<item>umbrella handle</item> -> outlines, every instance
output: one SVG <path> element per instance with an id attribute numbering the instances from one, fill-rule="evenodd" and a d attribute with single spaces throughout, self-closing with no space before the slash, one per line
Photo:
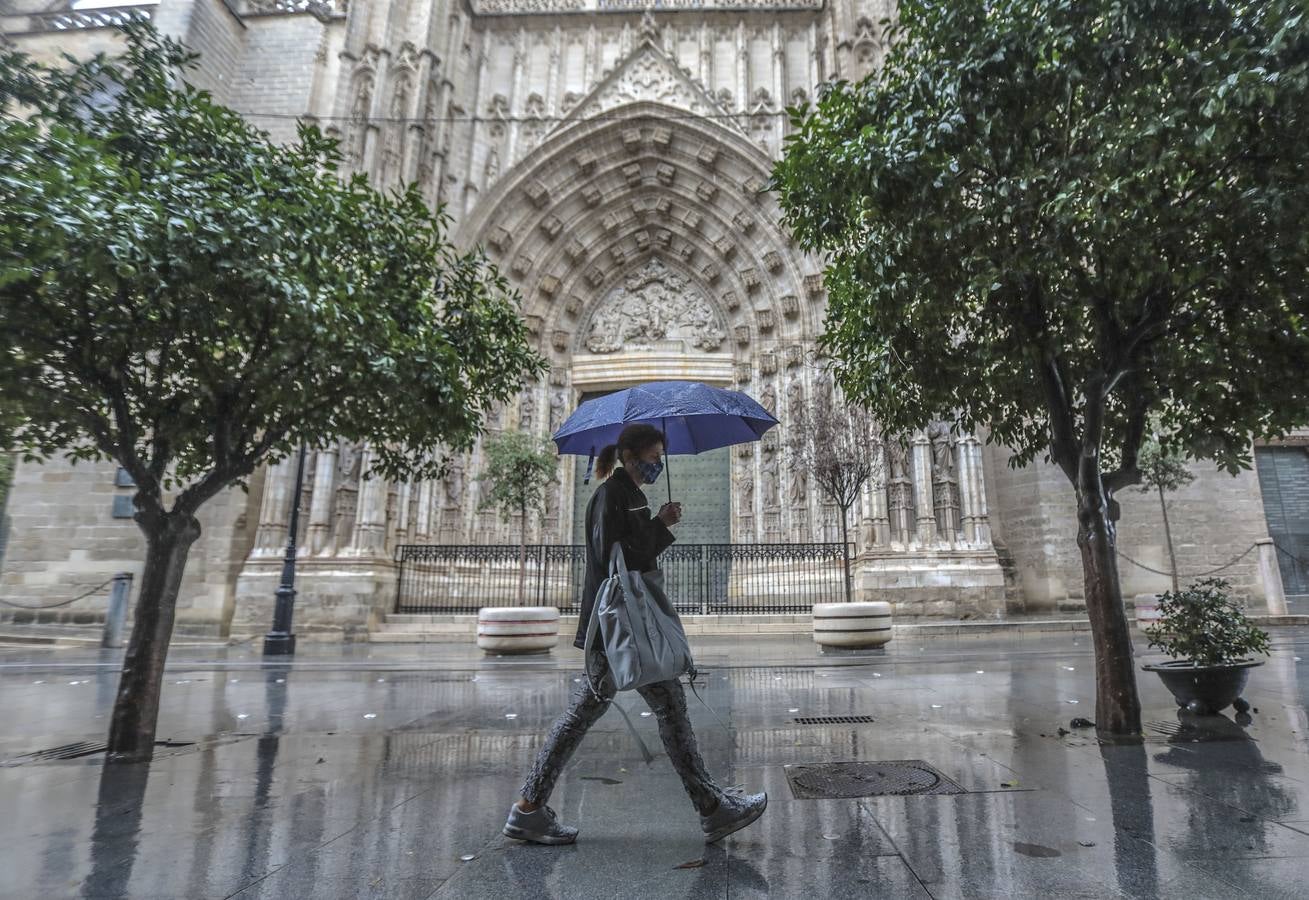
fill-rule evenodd
<path id="1" fill-rule="evenodd" d="M 665 455 L 664 453 L 666 479 L 668 495 L 668 502 L 672 503 L 671 482 L 671 469 L 669 463 L 670 455 L 667 451 L 667 441 L 666 418 L 661 418 L 661 424 L 665 439 Z"/>

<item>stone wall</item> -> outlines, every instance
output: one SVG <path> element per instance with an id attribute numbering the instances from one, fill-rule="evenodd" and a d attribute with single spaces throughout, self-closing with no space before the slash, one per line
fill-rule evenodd
<path id="1" fill-rule="evenodd" d="M 8 546 L 0 567 L 0 597 L 23 606 L 48 606 L 68 600 L 122 572 L 131 572 L 139 584 L 146 543 L 133 520 L 113 517 L 115 497 L 131 499 L 132 488 L 116 486 L 116 465 L 71 463 L 58 458 L 44 464 L 18 463 L 8 503 Z M 237 488 L 217 496 L 200 511 L 202 535 L 192 547 L 178 601 L 178 630 L 212 634 L 225 634 L 232 613 L 236 573 L 253 540 L 253 524 L 245 512 L 249 497 Z M 0 605 L 0 621 L 88 622 L 102 620 L 108 597 L 107 588 L 71 605 L 31 611 Z"/>
<path id="2" fill-rule="evenodd" d="M 1076 542 L 1077 524 L 1074 491 L 1059 468 L 1042 460 L 1018 470 L 1007 467 L 1011 452 L 993 445 L 987 448 L 987 479 L 994 488 L 993 521 L 997 540 L 1009 549 L 1016 564 L 1027 612 L 1084 608 L 1084 593 L 1080 555 Z M 1228 563 L 1268 535 L 1257 478 L 1249 471 L 1233 476 L 1216 470 L 1212 463 L 1192 463 L 1195 481 L 1166 499 L 1181 583 Z M 1169 571 L 1169 562 L 1158 496 L 1130 488 L 1116 495 L 1122 511 L 1119 527 L 1120 574 L 1125 597 L 1170 589 L 1170 577 L 1149 570 Z M 1231 581 L 1235 590 L 1255 605 L 1264 603 L 1264 589 L 1259 577 L 1257 553 L 1253 551 L 1219 574 Z"/>

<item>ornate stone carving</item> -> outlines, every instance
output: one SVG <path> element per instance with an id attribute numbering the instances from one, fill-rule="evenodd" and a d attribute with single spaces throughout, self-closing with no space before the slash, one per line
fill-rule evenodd
<path id="1" fill-rule="evenodd" d="M 800 365 L 803 360 L 804 354 L 804 348 L 799 344 L 786 347 L 784 353 L 785 363 L 787 368 L 794 368 Z"/>
<path id="2" fill-rule="evenodd" d="M 539 289 L 540 293 L 548 297 L 554 296 L 557 292 L 560 286 L 560 280 L 556 276 L 550 275 L 546 275 L 539 281 Z"/>
<path id="3" fill-rule="evenodd" d="M 721 100 L 712 96 L 685 73 L 674 58 L 648 39 L 644 40 L 597 85 L 586 98 L 568 113 L 568 119 L 591 118 L 635 102 L 654 102 L 693 113 L 720 119 L 724 125 L 741 132 L 740 125 L 725 115 L 732 110 L 723 106 Z"/>
<path id="4" fill-rule="evenodd" d="M 724 259 L 729 259 L 736 253 L 736 246 L 729 236 L 723 235 L 713 241 L 715 248 Z"/>
<path id="5" fill-rule="evenodd" d="M 599 205 L 603 199 L 603 193 L 598 187 L 591 185 L 582 190 L 582 194 L 583 198 L 587 205 L 593 207 Z"/>
<path id="6" fill-rule="evenodd" d="M 701 274 L 708 283 L 712 284 L 717 283 L 721 276 L 720 271 L 716 265 L 708 262 L 701 270 Z"/>
<path id="7" fill-rule="evenodd" d="M 552 332 L 552 347 L 559 352 L 563 352 L 568 348 L 570 336 L 568 332 L 561 330 L 556 330 Z"/>
<path id="8" fill-rule="evenodd" d="M 760 354 L 760 369 L 763 374 L 768 375 L 776 374 L 778 370 L 778 362 L 776 353 L 770 350 Z"/>
<path id="9" fill-rule="evenodd" d="M 576 262 L 585 255 L 585 248 L 581 241 L 574 237 L 569 239 L 564 248 L 564 253 L 570 262 Z"/>
<path id="10" fill-rule="evenodd" d="M 785 317 L 789 319 L 797 317 L 800 310 L 799 302 L 795 295 L 791 294 L 786 294 L 779 298 L 779 304 Z"/>
<path id="11" fill-rule="evenodd" d="M 555 239 L 559 234 L 563 227 L 563 223 L 557 216 L 549 215 L 543 219 L 538 227 L 543 234 L 551 240 Z"/>
<path id="12" fill-rule="evenodd" d="M 565 313 L 571 318 L 575 318 L 580 314 L 582 307 L 582 300 L 575 295 L 570 295 L 565 302 L 564 309 Z"/>
<path id="13" fill-rule="evenodd" d="M 765 253 L 763 257 L 763 261 L 769 272 L 775 274 L 781 271 L 783 267 L 783 261 L 779 254 L 775 251 L 770 250 Z"/>
<path id="14" fill-rule="evenodd" d="M 718 146 L 706 144 L 701 147 L 697 153 L 697 159 L 704 167 L 712 169 L 715 167 L 719 152 Z"/>
<path id="15" fill-rule="evenodd" d="M 679 339 L 700 350 L 716 351 L 727 337 L 707 300 L 682 276 L 670 270 L 658 259 L 653 259 L 631 275 L 604 300 L 592 319 L 586 341 L 587 348 L 594 353 L 610 353 L 626 347 L 648 345 L 655 341 Z"/>
<path id="16" fill-rule="evenodd" d="M 537 401 L 535 388 L 530 388 L 521 395 L 519 414 L 519 430 L 524 431 L 533 431 L 535 427 L 536 409 Z"/>
<path id="17" fill-rule="evenodd" d="M 542 208 L 550 202 L 550 193 L 548 188 L 540 181 L 533 181 L 526 187 L 525 191 L 530 202 L 537 208 Z"/>
<path id="18" fill-rule="evenodd" d="M 743 347 L 747 346 L 750 342 L 750 329 L 748 325 L 738 325 L 733 328 L 734 338 L 738 346 Z"/>
<path id="19" fill-rule="evenodd" d="M 757 310 L 756 315 L 759 329 L 764 332 L 769 332 L 775 329 L 776 322 L 776 318 L 772 309 Z"/>
<path id="20" fill-rule="evenodd" d="M 803 282 L 806 293 L 813 297 L 820 296 L 824 291 L 823 275 L 819 274 L 810 274 L 804 276 Z"/>
<path id="21" fill-rule="evenodd" d="M 721 299 L 724 306 L 729 312 L 734 312 L 740 308 L 740 301 L 738 295 L 732 291 L 728 291 L 723 294 Z"/>
<path id="22" fill-rule="evenodd" d="M 741 270 L 738 274 L 747 290 L 753 293 L 761 286 L 760 278 L 757 270 L 753 267 L 748 267 Z"/>
<path id="23" fill-rule="evenodd" d="M 739 385 L 746 384 L 751 381 L 752 374 L 752 370 L 749 363 L 737 363 L 734 367 L 734 380 Z"/>
<path id="24" fill-rule="evenodd" d="M 510 246 L 512 242 L 512 235 L 506 228 L 497 226 L 491 230 L 487 242 L 490 247 L 498 253 L 504 253 Z"/>

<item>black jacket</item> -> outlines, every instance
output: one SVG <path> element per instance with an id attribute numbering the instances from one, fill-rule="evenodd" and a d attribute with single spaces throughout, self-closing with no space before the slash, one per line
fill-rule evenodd
<path id="1" fill-rule="evenodd" d="M 653 515 L 647 498 L 623 468 L 618 467 L 604 483 L 599 486 L 589 503 L 586 512 L 586 567 L 579 622 L 574 645 L 579 648 L 584 648 L 586 631 L 599 588 L 607 577 L 612 545 L 616 541 L 621 543 L 626 564 L 630 571 L 645 572 L 657 569 L 656 557 L 675 541 L 675 537 L 664 523 Z"/>

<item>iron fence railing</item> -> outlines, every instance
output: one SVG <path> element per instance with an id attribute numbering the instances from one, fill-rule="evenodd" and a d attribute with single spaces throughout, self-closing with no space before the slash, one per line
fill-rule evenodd
<path id="1" fill-rule="evenodd" d="M 814 603 L 845 600 L 843 555 L 841 543 L 803 544 L 673 544 L 659 559 L 668 595 L 683 614 L 807 613 Z M 520 589 L 520 548 L 512 545 L 403 545 L 397 549 L 398 572 L 395 611 L 399 613 L 473 613 L 486 606 L 556 605 L 564 614 L 577 613 L 584 580 L 585 552 L 584 545 L 528 545 Z"/>

